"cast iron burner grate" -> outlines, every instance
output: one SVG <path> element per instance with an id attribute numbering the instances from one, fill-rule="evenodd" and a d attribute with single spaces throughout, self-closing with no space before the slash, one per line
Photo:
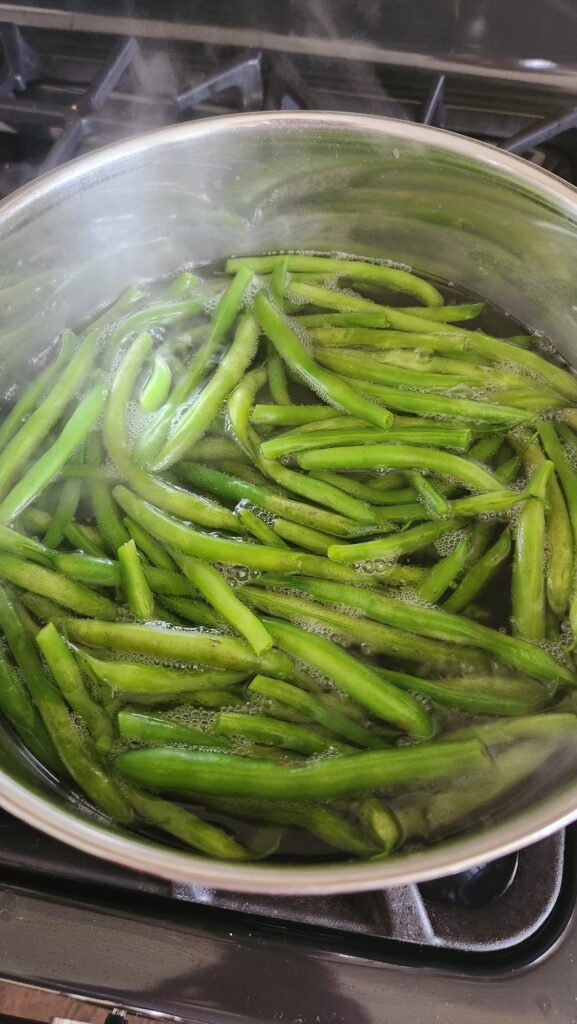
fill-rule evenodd
<path id="1" fill-rule="evenodd" d="M 163 43 L 74 32 L 27 29 L 8 23 L 0 25 L 0 195 L 5 195 L 39 174 L 89 150 L 145 131 L 181 121 L 237 111 L 315 109 L 354 111 L 403 118 L 450 129 L 492 142 L 532 160 L 573 182 L 577 182 L 577 97 L 561 90 L 547 90 L 518 83 L 441 73 L 432 78 L 428 72 L 338 59 L 236 49 L 198 43 Z"/>

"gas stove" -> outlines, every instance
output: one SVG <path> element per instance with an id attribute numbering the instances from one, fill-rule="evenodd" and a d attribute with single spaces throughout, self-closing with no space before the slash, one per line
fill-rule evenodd
<path id="1" fill-rule="evenodd" d="M 571 828 L 517 854 L 439 882 L 350 896 L 288 898 L 235 895 L 169 883 L 88 857 L 0 812 L 0 978 L 74 995 L 106 1006 L 207 1024 L 222 1024 L 234 1020 L 312 1024 L 381 1024 L 518 1022 L 577 1024 L 577 982 L 573 971 L 577 945 L 577 828 Z M 176 122 L 240 111 L 314 109 L 345 110 L 405 118 L 461 132 L 513 151 L 577 184 L 577 68 L 570 66 L 573 14 L 556 4 L 528 2 L 512 33 L 507 4 L 436 1 L 434 20 L 409 23 L 401 0 L 386 7 L 377 2 L 249 4 L 196 3 L 193 19 L 184 0 L 149 0 L 121 13 L 117 3 L 0 3 L 0 197 L 76 155 L 132 135 Z"/>

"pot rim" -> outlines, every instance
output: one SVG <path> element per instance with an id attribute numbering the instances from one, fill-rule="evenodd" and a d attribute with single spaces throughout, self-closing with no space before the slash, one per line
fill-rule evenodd
<path id="1" fill-rule="evenodd" d="M 0 769 L 0 807 L 26 822 L 86 853 L 177 882 L 243 892 L 278 894 L 324 894 L 368 890 L 423 881 L 460 871 L 517 850 L 548 836 L 577 818 L 577 779 L 555 796 L 477 834 L 454 838 L 414 853 L 394 855 L 385 861 L 297 867 L 262 864 L 221 863 L 197 856 L 192 852 L 175 850 L 134 835 L 124 835 L 55 806 L 49 798 L 41 797 Z M 48 200 L 72 184 L 122 165 L 124 160 L 193 136 L 214 137 L 270 125 L 271 131 L 282 131 L 284 126 L 395 136 L 409 142 L 436 146 L 455 155 L 471 159 L 530 188 L 556 206 L 577 217 L 577 190 L 557 177 L 504 150 L 440 129 L 378 116 L 317 111 L 313 112 L 264 112 L 220 116 L 153 131 L 74 159 L 19 189 L 0 204 L 0 232 L 11 229 L 42 200 Z"/>

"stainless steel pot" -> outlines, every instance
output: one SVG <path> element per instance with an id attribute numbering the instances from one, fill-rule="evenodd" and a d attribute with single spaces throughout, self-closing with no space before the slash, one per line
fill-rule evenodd
<path id="1" fill-rule="evenodd" d="M 280 249 L 344 251 L 389 258 L 473 290 L 552 339 L 557 349 L 577 364 L 577 191 L 516 157 L 456 135 L 389 119 L 322 113 L 233 115 L 168 129 L 84 156 L 26 187 L 0 205 L 0 280 L 13 298 L 4 310 L 0 348 L 6 392 L 19 372 L 20 361 L 42 351 L 59 330 L 82 320 L 135 279 L 161 276 L 179 267 L 238 254 Z M 0 755 L 0 804 L 18 817 L 87 852 L 171 879 L 223 889 L 280 893 L 319 893 L 370 889 L 440 876 L 511 851 L 542 837 L 577 817 L 577 778 L 556 780 L 504 819 L 418 852 L 400 854 L 383 863 L 302 867 L 249 866 L 218 863 L 176 851 L 110 826 L 33 764 L 3 734 Z"/>

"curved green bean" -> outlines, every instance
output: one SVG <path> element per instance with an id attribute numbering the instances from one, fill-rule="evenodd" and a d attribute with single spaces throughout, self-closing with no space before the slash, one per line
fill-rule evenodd
<path id="1" fill-rule="evenodd" d="M 155 353 L 153 360 L 150 374 L 141 391 L 139 398 L 139 408 L 144 413 L 155 412 L 166 400 L 170 392 L 172 377 L 172 372 L 169 365 L 160 353 Z"/>
<path id="2" fill-rule="evenodd" d="M 512 576 L 512 628 L 515 635 L 531 641 L 543 641 L 546 635 L 546 598 L 545 575 L 546 553 L 546 520 L 545 501 L 549 479 L 554 468 L 552 462 L 545 462 L 535 470 L 526 493 L 532 495 L 524 503 L 517 520 L 515 532 L 515 545 Z"/>

